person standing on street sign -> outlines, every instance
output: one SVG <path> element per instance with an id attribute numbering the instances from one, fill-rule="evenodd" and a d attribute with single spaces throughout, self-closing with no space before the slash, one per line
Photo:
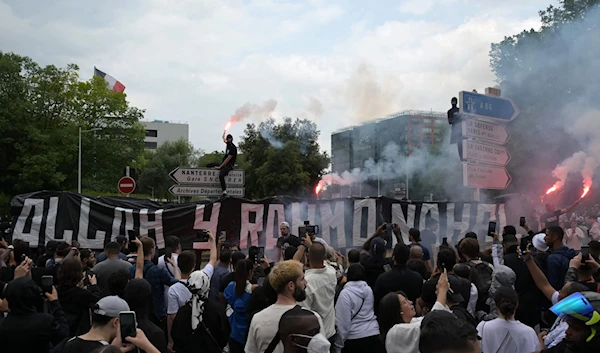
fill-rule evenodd
<path id="1" fill-rule="evenodd" d="M 451 126 L 451 135 L 450 144 L 456 143 L 458 148 L 458 153 L 461 160 L 463 159 L 462 147 L 462 128 L 461 119 L 459 113 L 459 108 L 457 107 L 458 101 L 456 97 L 452 97 L 451 102 L 452 108 L 448 110 L 447 114 L 448 118 L 448 121 Z"/>
<path id="2" fill-rule="evenodd" d="M 226 151 L 221 164 L 214 169 L 220 169 L 219 179 L 223 194 L 223 196 L 227 196 L 225 178 L 229 173 L 234 168 L 237 156 L 237 147 L 233 143 L 233 138 L 231 134 L 226 135 L 228 136 L 223 136 L 223 141 L 227 144 Z"/>

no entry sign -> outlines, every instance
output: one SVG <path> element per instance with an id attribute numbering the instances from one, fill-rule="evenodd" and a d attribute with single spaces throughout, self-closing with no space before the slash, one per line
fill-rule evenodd
<path id="1" fill-rule="evenodd" d="M 136 184 L 135 180 L 131 177 L 125 176 L 120 179 L 118 183 L 118 188 L 121 193 L 126 194 L 130 194 L 135 190 Z"/>

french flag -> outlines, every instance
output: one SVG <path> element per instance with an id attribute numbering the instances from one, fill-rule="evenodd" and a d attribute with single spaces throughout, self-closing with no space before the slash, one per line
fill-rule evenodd
<path id="1" fill-rule="evenodd" d="M 110 89 L 116 92 L 120 93 L 124 92 L 125 88 L 126 88 L 121 82 L 117 80 L 113 77 L 109 75 L 104 72 L 99 70 L 95 67 L 94 68 L 94 76 L 98 76 L 102 77 L 106 81 L 109 88 Z"/>

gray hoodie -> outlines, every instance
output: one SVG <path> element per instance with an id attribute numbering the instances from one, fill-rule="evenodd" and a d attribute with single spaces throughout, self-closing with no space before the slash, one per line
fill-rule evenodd
<path id="1" fill-rule="evenodd" d="M 379 326 L 374 311 L 374 298 L 372 290 L 365 281 L 353 281 L 346 284 L 340 294 L 337 302 L 335 306 L 336 316 L 336 326 L 338 337 L 335 344 L 337 348 L 343 348 L 345 340 L 356 339 L 379 335 Z"/>

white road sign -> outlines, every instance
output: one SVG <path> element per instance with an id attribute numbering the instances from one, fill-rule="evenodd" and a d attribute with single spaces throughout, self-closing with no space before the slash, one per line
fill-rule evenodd
<path id="1" fill-rule="evenodd" d="M 509 133 L 505 126 L 482 121 L 475 119 L 470 119 L 462 121 L 462 133 L 463 137 L 468 137 L 499 144 L 503 144 L 507 142 L 509 138 Z"/>
<path id="2" fill-rule="evenodd" d="M 194 196 L 217 197 L 222 196 L 222 191 L 220 187 L 212 187 L 194 186 L 178 185 L 174 185 L 168 190 L 175 196 Z M 245 188 L 227 188 L 227 195 L 237 197 L 244 197 Z"/>
<path id="3" fill-rule="evenodd" d="M 484 144 L 469 140 L 463 140 L 463 158 L 470 162 L 474 161 L 487 164 L 502 166 L 507 165 L 511 158 L 510 155 L 505 147 Z"/>
<path id="4" fill-rule="evenodd" d="M 195 185 L 219 185 L 219 170 L 212 168 L 188 168 L 178 167 L 168 175 L 176 182 L 180 184 Z M 226 185 L 231 186 L 243 186 L 245 182 L 245 174 L 243 169 L 235 169 L 231 171 L 225 179 Z"/>
<path id="5" fill-rule="evenodd" d="M 480 165 L 475 165 L 467 163 L 463 163 L 463 178 L 464 186 L 474 188 L 493 189 L 504 190 L 511 183 L 511 178 L 507 171 L 504 167 L 500 167 Z"/>

